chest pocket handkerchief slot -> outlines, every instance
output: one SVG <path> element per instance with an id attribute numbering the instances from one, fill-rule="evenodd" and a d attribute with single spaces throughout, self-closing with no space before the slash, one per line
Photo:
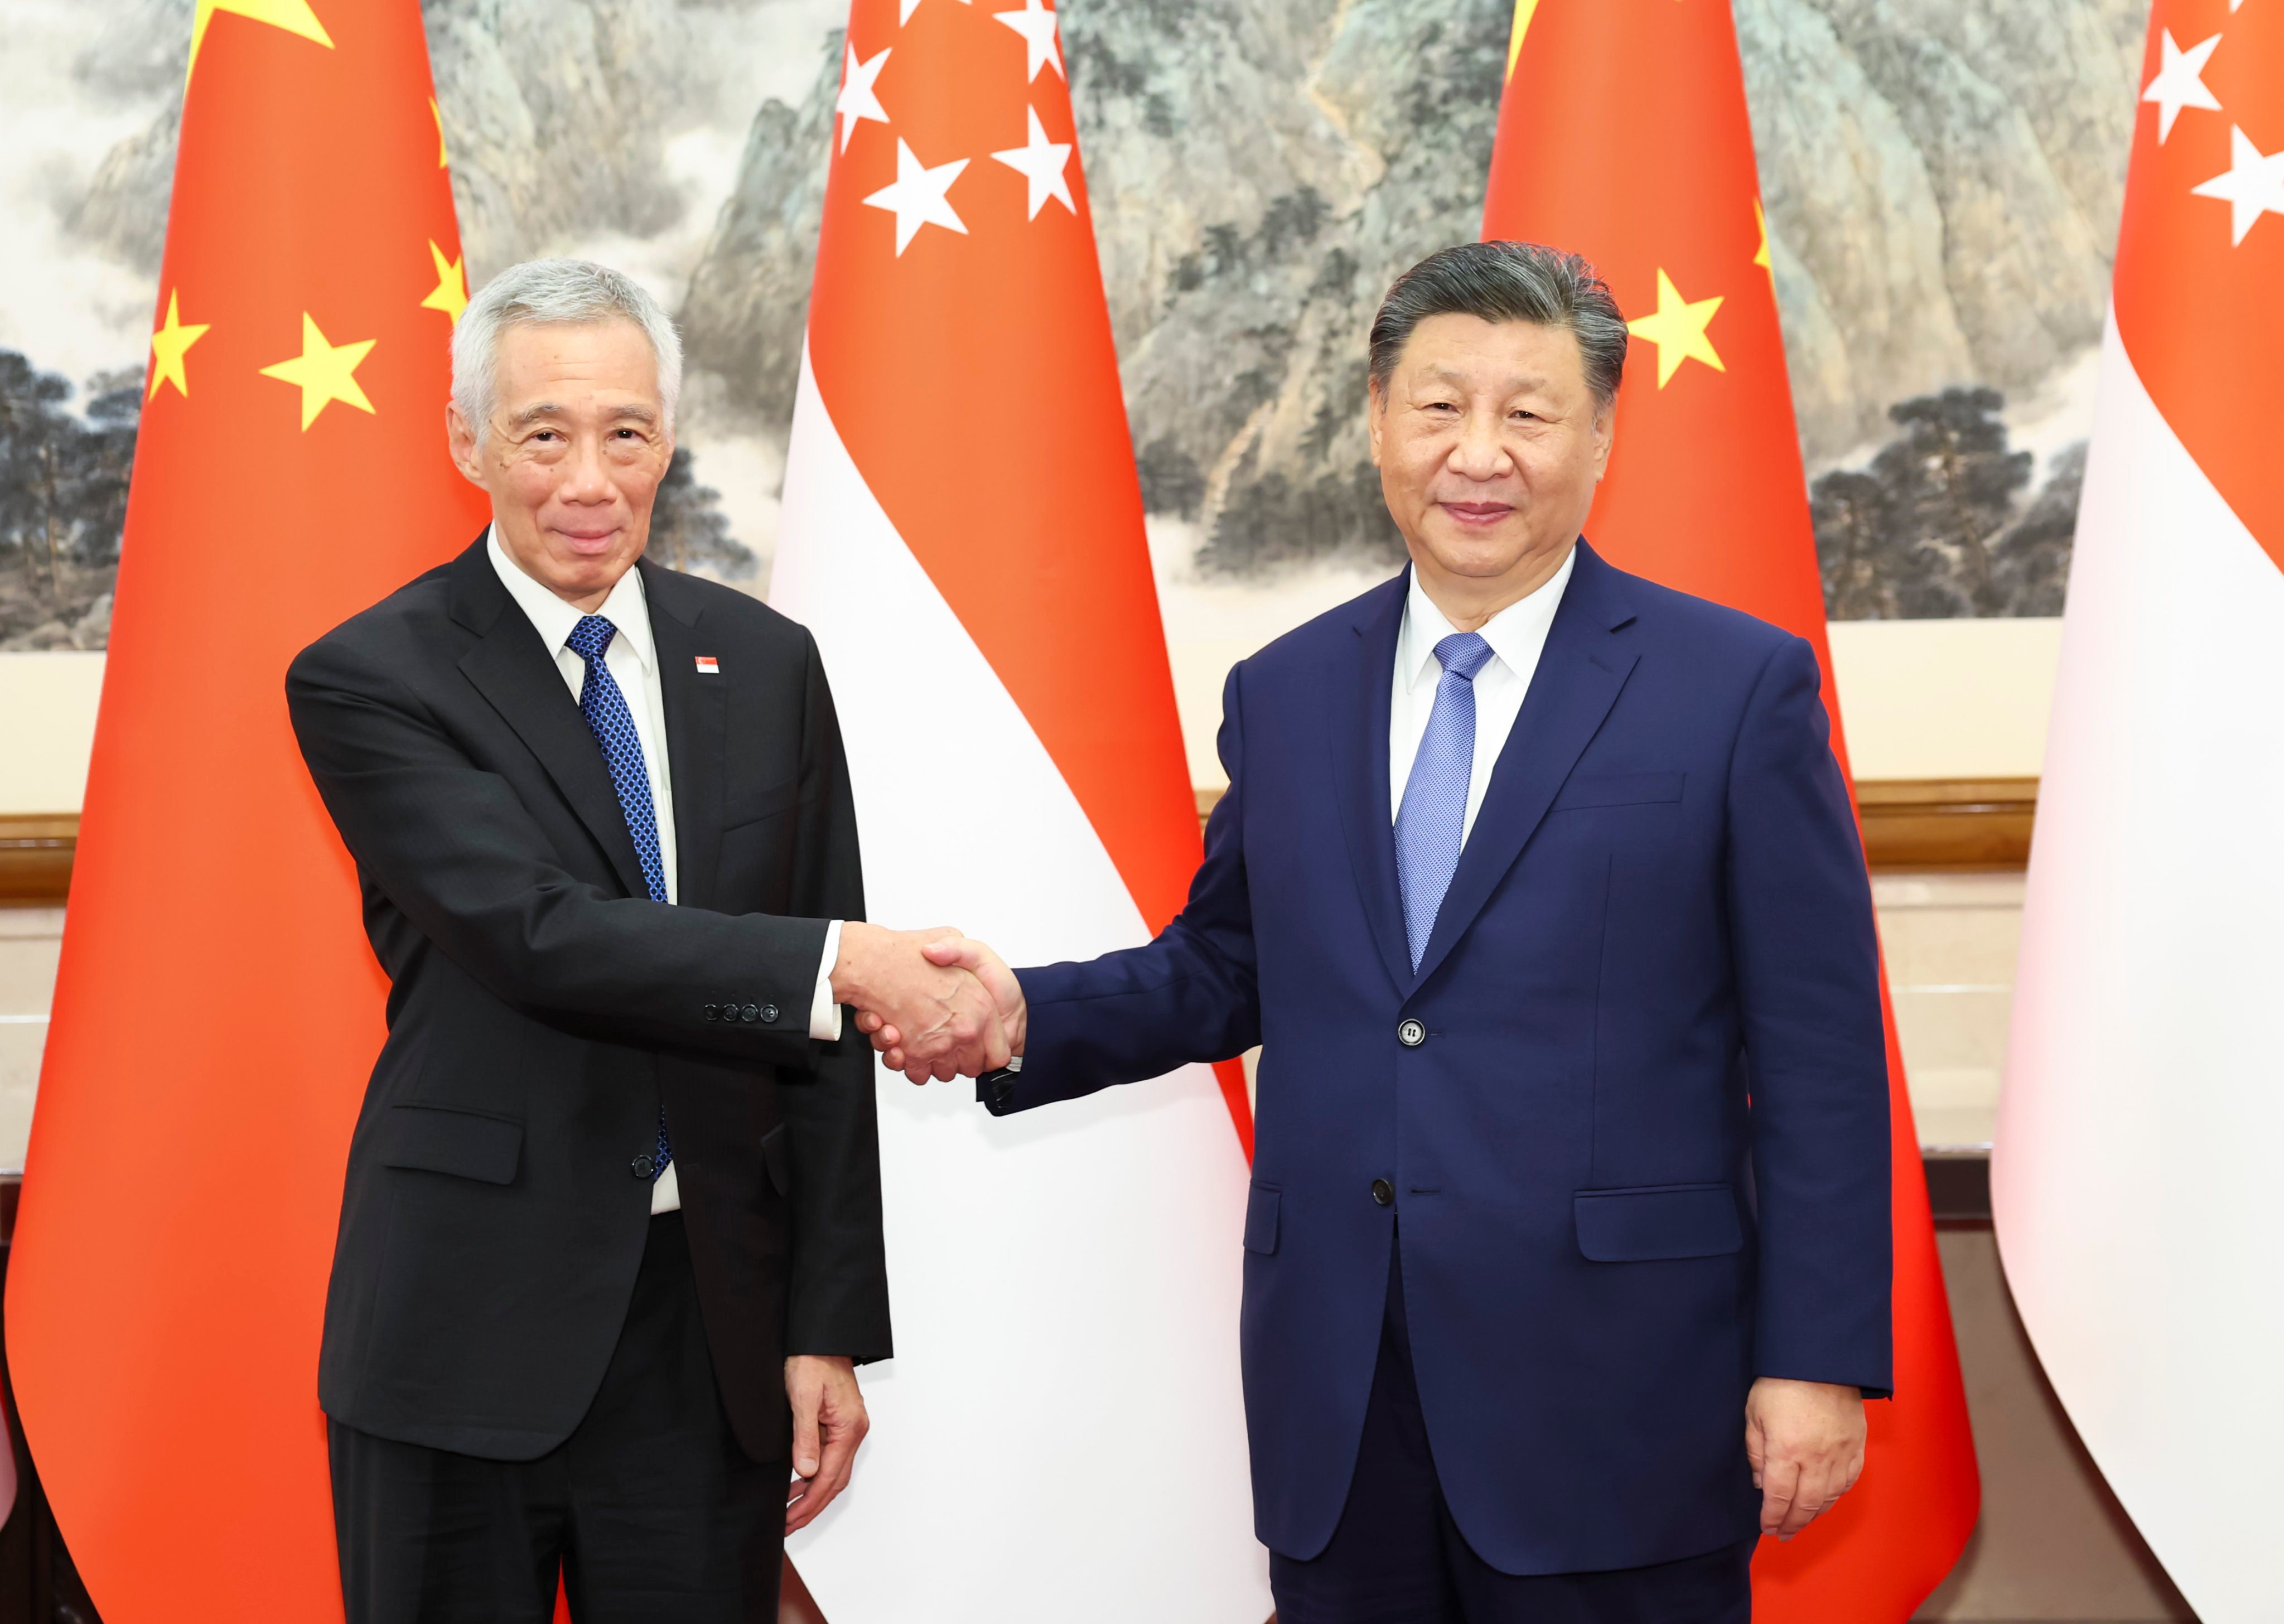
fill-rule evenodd
<path id="1" fill-rule="evenodd" d="M 1686 774 L 1680 772 L 1576 776 L 1568 781 L 1553 803 L 1552 811 L 1636 805 L 1678 803 L 1682 800 Z"/>

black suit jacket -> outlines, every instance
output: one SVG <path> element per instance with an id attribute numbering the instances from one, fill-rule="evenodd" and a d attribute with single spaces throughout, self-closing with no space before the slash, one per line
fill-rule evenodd
<path id="1" fill-rule="evenodd" d="M 746 1451 L 766 1462 L 790 1453 L 781 1360 L 789 1352 L 881 1359 L 890 1355 L 872 1058 L 852 1022 L 836 1044 L 813 1042 L 806 1028 L 828 919 L 863 917 L 854 807 L 833 707 L 815 643 L 803 629 L 744 594 L 642 563 L 659 662 L 673 789 L 679 906 L 650 902 L 605 761 L 543 640 L 500 583 L 481 541 L 320 639 L 293 662 L 286 693 L 304 760 L 361 873 L 366 931 L 391 984 L 387 1033 L 352 1142 L 324 1335 L 319 1396 L 334 1419 L 379 1436 L 495 1458 L 535 1458 L 566 1439 L 594 1395 L 621 1329 L 648 1230 L 650 1153 L 664 1104 L 709 1346 L 730 1419 Z"/>

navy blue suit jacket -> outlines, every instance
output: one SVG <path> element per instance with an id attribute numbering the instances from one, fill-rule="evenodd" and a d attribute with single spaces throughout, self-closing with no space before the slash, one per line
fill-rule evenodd
<path id="1" fill-rule="evenodd" d="M 1889 1387 L 1889 1122 L 1877 954 L 1866 874 L 1808 644 L 1765 623 L 1616 570 L 1580 542 L 1576 566 L 1417 972 L 1409 964 L 1393 851 L 1388 749 L 1390 679 L 1408 581 L 1404 575 L 1275 642 L 1230 674 L 1219 748 L 1230 779 L 1184 911 L 1147 947 L 1018 973 L 1030 1005 L 1024 1069 L 986 1099 L 996 1113 L 1023 1109 L 1262 1046 L 1241 1334 L 1258 1535 L 1276 1551 L 1310 1558 L 1332 1535 L 1353 1474 L 1397 1230 L 1417 1381 L 1441 1484 L 1460 1531 L 1486 1561 L 1514 1574 L 1606 1569 L 1672 1560 L 1751 1537 L 1758 1510 L 1742 1445 L 1742 1403 L 1756 1375 Z"/>

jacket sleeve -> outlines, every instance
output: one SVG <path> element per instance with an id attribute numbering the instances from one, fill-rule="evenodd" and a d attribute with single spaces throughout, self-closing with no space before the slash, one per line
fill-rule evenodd
<path id="1" fill-rule="evenodd" d="M 290 717 L 311 777 L 359 870 L 430 941 L 497 995 L 527 1011 L 605 1041 L 668 1046 L 753 1064 L 808 1064 L 812 1055 L 806 1022 L 827 926 L 825 919 L 731 915 L 612 894 L 575 877 L 557 862 L 548 838 L 505 780 L 475 763 L 403 683 L 337 638 L 326 638 L 295 659 L 286 682 Z M 704 1006 L 731 992 L 790 1012 L 777 1023 L 708 1021 Z"/>
<path id="2" fill-rule="evenodd" d="M 1860 835 L 1830 741 L 1818 664 L 1810 644 L 1792 637 L 1768 661 L 1748 703 L 1732 761 L 1727 801 L 1730 927 L 1747 1060 L 1759 1252 L 1756 1375 L 1858 1386 L 1873 1394 L 1891 1390 L 1891 1152 L 1888 1064 L 1877 941 Z"/>
<path id="3" fill-rule="evenodd" d="M 781 1071 L 778 1097 L 791 1144 L 793 1225 L 786 1347 L 788 1354 L 848 1356 L 861 1363 L 892 1356 L 877 1123 L 876 1063 L 870 1045 L 844 1009 L 841 1037 L 818 1048 L 813 1072 Z M 864 901 L 853 790 L 825 672 L 812 640 L 808 657 L 808 711 L 803 738 L 801 853 L 794 897 L 800 909 L 841 920 L 864 920 Z"/>
<path id="4" fill-rule="evenodd" d="M 1029 1007 L 1023 1068 L 991 1088 L 979 1084 L 979 1097 L 995 1116 L 1091 1094 L 1107 1087 L 1159 1076 L 1186 1064 L 1232 1058 L 1259 1042 L 1260 1021 L 1255 944 L 1243 850 L 1242 664 L 1226 681 L 1218 748 L 1231 785 L 1208 823 L 1204 855 L 1181 913 L 1148 945 L 1083 961 L 1017 972 Z"/>

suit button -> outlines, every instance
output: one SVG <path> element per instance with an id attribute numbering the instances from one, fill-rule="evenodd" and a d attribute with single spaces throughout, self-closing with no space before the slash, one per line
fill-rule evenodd
<path id="1" fill-rule="evenodd" d="M 772 1003 L 765 1003 L 760 1006 L 760 1019 L 763 1024 L 775 1024 L 780 1017 L 779 1007 Z"/>
<path id="2" fill-rule="evenodd" d="M 653 1177 L 657 1170 L 656 1162 L 652 1155 L 643 1154 L 634 1159 L 631 1165 L 632 1175 L 638 1179 L 647 1179 Z"/>
<path id="3" fill-rule="evenodd" d="M 1392 1206 L 1395 1197 L 1395 1191 L 1390 1183 L 1384 1178 L 1374 1179 L 1371 1186 L 1372 1198 L 1376 1204 L 1384 1207 Z"/>
<path id="4" fill-rule="evenodd" d="M 1416 1019 L 1407 1019 L 1398 1025 L 1396 1035 L 1401 1044 L 1407 1048 L 1417 1048 L 1423 1044 L 1428 1033 L 1423 1024 Z"/>
<path id="5" fill-rule="evenodd" d="M 755 1004 L 749 1003 L 745 1005 L 739 1014 L 744 1022 L 752 1023 L 760 1019 L 760 1007 Z"/>
<path id="6" fill-rule="evenodd" d="M 718 1020 L 719 1017 L 719 1005 L 709 1003 L 702 1007 L 704 1018 L 708 1022 Z"/>

